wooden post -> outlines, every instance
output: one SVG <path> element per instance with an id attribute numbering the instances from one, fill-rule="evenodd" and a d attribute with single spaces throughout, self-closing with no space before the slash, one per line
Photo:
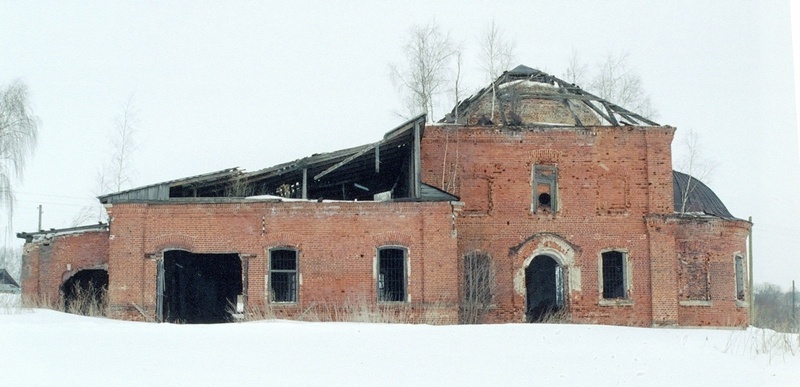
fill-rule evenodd
<path id="1" fill-rule="evenodd" d="M 753 235 L 752 216 L 749 216 L 748 220 L 751 224 L 750 231 L 748 237 L 748 262 L 749 296 L 749 302 L 750 322 L 751 326 L 755 320 L 754 298 L 753 281 Z"/>
<path id="2" fill-rule="evenodd" d="M 380 141 L 375 147 L 375 172 L 376 174 L 380 173 Z"/>
<path id="3" fill-rule="evenodd" d="M 414 143 L 413 154 L 414 178 L 413 186 L 414 192 L 413 197 L 418 200 L 421 196 L 421 143 L 420 145 L 421 138 L 421 133 L 419 121 L 418 119 L 414 124 Z"/>
<path id="4" fill-rule="evenodd" d="M 308 199 L 308 195 L 307 184 L 308 184 L 307 177 L 307 172 L 308 172 L 307 168 L 303 168 L 302 181 L 302 199 Z"/>

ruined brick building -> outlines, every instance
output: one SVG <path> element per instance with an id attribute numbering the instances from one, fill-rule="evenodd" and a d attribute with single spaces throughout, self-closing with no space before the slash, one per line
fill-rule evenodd
<path id="1" fill-rule="evenodd" d="M 109 214 L 109 224 L 18 234 L 25 242 L 22 282 L 23 294 L 68 298 L 72 284 L 91 281 L 108 287 L 109 313 L 115 318 L 163 321 L 204 322 L 227 321 L 232 309 L 271 308 L 296 316 L 316 307 L 358 299 L 387 308 L 409 306 L 442 316 L 445 321 L 521 322 L 542 320 L 548 313 L 560 312 L 573 321 L 632 325 L 739 326 L 748 325 L 746 238 L 752 224 L 732 216 L 714 193 L 699 181 L 672 170 L 671 145 L 675 128 L 658 124 L 543 72 L 520 65 L 460 104 L 439 123 L 425 125 L 426 116 L 418 116 L 387 132 L 380 141 L 349 149 L 315 155 L 255 172 L 232 169 L 155 184 L 99 197 Z"/>

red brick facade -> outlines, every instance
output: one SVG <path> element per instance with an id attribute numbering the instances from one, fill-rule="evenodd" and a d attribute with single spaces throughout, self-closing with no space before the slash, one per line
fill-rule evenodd
<path id="1" fill-rule="evenodd" d="M 644 326 L 670 324 L 726 326 L 747 324 L 747 309 L 735 300 L 734 255 L 744 254 L 749 222 L 716 218 L 693 218 L 674 214 L 670 147 L 674 129 L 667 127 L 553 127 L 527 128 L 438 126 L 427 127 L 422 145 L 425 183 L 442 187 L 459 196 L 466 206 L 457 218 L 459 258 L 470 252 L 483 251 L 493 258 L 497 283 L 489 320 L 497 322 L 524 321 L 526 300 L 524 280 L 525 269 L 533 257 L 543 254 L 554 258 L 565 270 L 566 306 L 573 321 Z M 679 286 L 682 274 L 679 253 L 686 255 L 686 249 L 707 253 L 710 302 L 689 303 Z M 601 288 L 601 254 L 606 251 L 619 251 L 625 253 L 627 300 L 604 300 Z M 557 170 L 556 210 L 534 210 L 533 172 L 536 165 L 554 166 Z"/>
<path id="2" fill-rule="evenodd" d="M 246 264 L 245 277 L 248 303 L 255 307 L 263 306 L 268 297 L 266 288 L 268 253 L 271 248 L 286 247 L 297 249 L 300 279 L 297 304 L 279 306 L 299 314 L 310 306 L 362 299 L 376 300 L 375 264 L 377 249 L 383 246 L 401 246 L 407 249 L 407 301 L 416 305 L 445 308 L 440 313 L 448 317 L 444 321 L 455 322 L 457 318 L 458 284 L 457 262 L 454 258 L 457 243 L 453 229 L 454 208 L 450 203 L 310 202 L 235 202 L 231 203 L 137 204 L 118 204 L 109 209 L 111 227 L 109 257 L 109 296 L 112 315 L 119 318 L 138 319 L 142 317 L 132 304 L 140 305 L 151 317 L 155 317 L 156 299 L 156 260 L 162 259 L 164 251 L 178 249 L 199 253 L 237 253 Z"/>
<path id="3" fill-rule="evenodd" d="M 23 262 L 21 274 L 21 284 L 23 296 L 44 301 L 57 302 L 61 297 L 61 285 L 79 271 L 90 269 L 107 269 L 109 245 L 108 233 L 104 231 L 89 231 L 80 233 L 46 236 L 37 242 L 26 243 L 23 254 Z"/>
<path id="4" fill-rule="evenodd" d="M 169 250 L 182 250 L 198 254 L 237 254 L 241 262 L 244 297 L 249 307 L 269 307 L 269 250 L 280 246 L 297 251 L 298 275 L 297 303 L 276 305 L 289 314 L 299 314 L 316 305 L 341 303 L 358 298 L 377 302 L 377 263 L 379 247 L 400 246 L 407 252 L 405 305 L 435 308 L 448 323 L 458 322 L 459 301 L 465 292 L 463 257 L 472 252 L 488 253 L 496 276 L 487 322 L 526 322 L 528 267 L 539 255 L 553 258 L 563 276 L 555 281 L 563 290 L 563 306 L 572 321 L 628 325 L 746 326 L 749 322 L 745 299 L 737 299 L 736 256 L 746 257 L 745 240 L 751 224 L 745 221 L 674 213 L 671 149 L 673 127 L 607 126 L 583 127 L 546 126 L 517 127 L 444 125 L 425 127 L 420 149 L 422 182 L 459 196 L 461 202 L 347 202 L 244 200 L 240 199 L 117 203 L 108 206 L 111 231 L 59 236 L 26 244 L 22 285 L 24 294 L 58 298 L 58 287 L 77 269 L 107 266 L 109 277 L 109 308 L 112 317 L 137 320 L 157 318 L 158 263 Z M 612 253 L 621 258 L 622 296 L 604 297 L 604 258 Z M 536 204 L 540 193 L 546 192 L 553 202 L 548 205 Z M 537 166 L 554 177 L 539 177 Z"/>

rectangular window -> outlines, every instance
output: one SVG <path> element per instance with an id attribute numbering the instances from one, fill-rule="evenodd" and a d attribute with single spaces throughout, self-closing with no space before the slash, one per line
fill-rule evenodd
<path id="1" fill-rule="evenodd" d="M 737 300 L 741 301 L 745 301 L 745 295 L 744 272 L 744 258 L 740 255 L 735 255 L 735 266 L 736 288 L 736 294 Z"/>
<path id="2" fill-rule="evenodd" d="M 406 254 L 405 249 L 399 248 L 383 248 L 379 250 L 378 263 L 378 301 L 387 302 L 402 302 L 406 300 L 406 287 L 405 262 Z"/>
<path id="3" fill-rule="evenodd" d="M 626 291 L 625 264 L 625 260 L 624 253 L 617 251 L 610 251 L 602 253 L 602 293 L 604 299 L 627 299 Z"/>
<path id="4" fill-rule="evenodd" d="M 271 302 L 286 303 L 297 303 L 297 251 L 289 249 L 276 249 L 270 251 L 270 286 Z"/>
<path id="5" fill-rule="evenodd" d="M 533 171 L 533 195 L 532 202 L 533 212 L 542 211 L 556 212 L 558 208 L 557 201 L 557 167 L 548 165 L 535 165 Z"/>

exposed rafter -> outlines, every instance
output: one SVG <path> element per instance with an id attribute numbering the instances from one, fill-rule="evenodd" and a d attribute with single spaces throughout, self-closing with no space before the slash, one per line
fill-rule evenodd
<path id="1" fill-rule="evenodd" d="M 584 126 L 573 105 L 583 105 L 597 115 L 603 125 L 614 126 L 660 126 L 659 124 L 625 108 L 585 91 L 578 86 L 567 82 L 557 77 L 526 66 L 521 65 L 512 70 L 504 72 L 493 84 L 481 90 L 474 95 L 460 102 L 440 123 L 455 123 L 456 113 L 461 117 L 468 115 L 470 108 L 479 100 L 492 94 L 495 89 L 497 100 L 500 106 L 499 114 L 503 125 L 513 124 L 505 112 L 504 107 L 513 102 L 519 100 L 535 99 L 563 101 L 569 111 L 575 120 L 577 126 Z M 534 82 L 546 87 L 538 89 L 534 88 L 517 91 L 505 86 L 516 84 L 525 81 Z"/>

